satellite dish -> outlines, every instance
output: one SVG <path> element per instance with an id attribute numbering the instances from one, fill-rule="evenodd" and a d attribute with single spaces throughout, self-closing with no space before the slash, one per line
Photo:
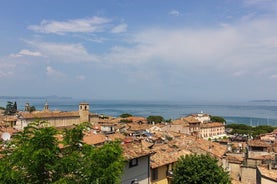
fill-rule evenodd
<path id="1" fill-rule="evenodd" d="M 11 134 L 7 132 L 6 132 L 2 134 L 1 138 L 5 141 L 7 141 L 11 139 Z"/>

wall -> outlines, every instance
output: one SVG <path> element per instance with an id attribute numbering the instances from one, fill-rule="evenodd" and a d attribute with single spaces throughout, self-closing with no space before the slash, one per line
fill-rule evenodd
<path id="1" fill-rule="evenodd" d="M 162 166 L 158 168 L 158 178 L 156 180 L 152 180 L 152 177 L 151 180 L 151 184 L 168 184 L 168 180 L 166 174 L 167 170 L 167 166 Z M 151 168 L 150 177 L 152 176 L 151 174 L 152 170 Z"/>
<path id="2" fill-rule="evenodd" d="M 246 184 L 256 184 L 256 168 L 251 167 L 247 167 L 243 166 L 241 168 L 241 183 Z"/>
<path id="3" fill-rule="evenodd" d="M 139 183 L 140 184 L 149 184 L 149 178 L 150 170 L 149 166 L 150 160 L 150 156 L 146 156 L 144 157 L 138 158 L 138 165 L 133 167 L 129 168 L 129 162 L 126 162 L 126 164 L 123 173 L 122 180 L 121 184 L 131 184 L 132 180 L 137 179 Z"/>

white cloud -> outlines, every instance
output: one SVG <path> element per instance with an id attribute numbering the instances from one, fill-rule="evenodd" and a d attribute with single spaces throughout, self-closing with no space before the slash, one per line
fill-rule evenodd
<path id="1" fill-rule="evenodd" d="M 77 44 L 57 43 L 48 42 L 32 41 L 26 41 L 26 42 L 34 47 L 41 53 L 46 57 L 47 57 L 51 60 L 68 63 L 75 62 L 75 63 L 84 62 L 93 62 L 98 61 L 98 57 L 89 53 L 83 45 L 78 43 Z"/>
<path id="2" fill-rule="evenodd" d="M 90 18 L 80 19 L 76 19 L 65 21 L 52 21 L 44 20 L 39 24 L 41 25 L 31 25 L 27 28 L 36 32 L 45 33 L 61 34 L 68 33 L 80 33 L 97 32 L 101 32 L 106 29 L 107 23 L 108 23 L 112 20 L 105 18 L 97 17 L 94 17 Z"/>
<path id="3" fill-rule="evenodd" d="M 14 75 L 14 69 L 16 66 L 15 64 L 11 64 L 4 61 L 1 61 L 0 66 L 0 79 L 3 78 L 8 77 Z"/>
<path id="4" fill-rule="evenodd" d="M 76 79 L 81 80 L 85 80 L 87 78 L 83 75 L 78 75 L 77 74 Z"/>
<path id="5" fill-rule="evenodd" d="M 234 76 L 238 77 L 244 75 L 245 73 L 245 71 L 236 71 L 238 72 L 234 72 L 233 75 Z"/>
<path id="6" fill-rule="evenodd" d="M 31 51 L 26 49 L 22 49 L 19 53 L 15 54 L 12 54 L 9 56 L 13 57 L 17 58 L 15 57 L 30 56 L 34 56 L 35 57 L 42 56 L 40 52 Z"/>
<path id="7" fill-rule="evenodd" d="M 51 66 L 47 66 L 46 69 L 46 74 L 49 76 L 57 78 L 64 78 L 65 76 L 65 74 L 52 68 Z"/>
<path id="8" fill-rule="evenodd" d="M 272 79 L 277 79 L 277 74 L 274 74 L 269 77 Z"/>
<path id="9" fill-rule="evenodd" d="M 126 32 L 127 31 L 127 27 L 128 27 L 126 23 L 121 23 L 123 24 L 120 24 L 116 26 L 113 28 L 112 28 L 111 32 L 114 33 L 119 33 Z"/>
<path id="10" fill-rule="evenodd" d="M 143 65 L 150 62 L 166 63 L 177 68 L 181 67 L 186 71 L 197 71 L 199 67 L 208 67 L 234 76 L 255 74 L 263 69 L 272 66 L 276 61 L 277 56 L 276 49 L 276 34 L 277 30 L 276 19 L 272 18 L 257 18 L 248 21 L 241 20 L 231 25 L 225 24 L 221 27 L 194 29 L 182 28 L 178 29 L 162 28 L 153 28 L 139 32 L 129 39 L 133 46 L 123 47 L 125 46 L 117 46 L 113 47 L 110 53 L 106 54 L 105 60 L 111 62 L 130 64 Z"/>
<path id="11" fill-rule="evenodd" d="M 180 16 L 181 14 L 179 11 L 175 10 L 171 10 L 168 14 L 172 16 Z"/>

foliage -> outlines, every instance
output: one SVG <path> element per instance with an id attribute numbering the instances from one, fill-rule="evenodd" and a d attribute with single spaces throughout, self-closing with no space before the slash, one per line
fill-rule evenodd
<path id="1" fill-rule="evenodd" d="M 0 110 L 5 110 L 5 108 L 0 106 Z"/>
<path id="2" fill-rule="evenodd" d="M 267 125 L 262 125 L 254 127 L 243 124 L 229 124 L 225 126 L 227 127 L 225 128 L 231 128 L 232 130 L 231 134 L 239 134 L 244 135 L 242 134 L 248 135 L 252 135 L 250 136 L 256 137 L 260 135 L 261 134 L 269 133 L 273 131 L 276 127 L 271 126 Z"/>
<path id="3" fill-rule="evenodd" d="M 230 178 L 227 172 L 220 166 L 218 166 L 218 161 L 214 158 L 209 155 L 186 155 L 185 157 L 183 156 L 177 161 L 176 166 L 174 169 L 173 183 L 176 184 L 184 184 L 182 183 L 191 184 L 229 184 L 231 183 Z"/>
<path id="4" fill-rule="evenodd" d="M 167 119 L 169 120 L 165 120 L 165 122 L 170 123 L 172 122 L 172 119 Z"/>
<path id="5" fill-rule="evenodd" d="M 132 117 L 132 115 L 128 113 L 124 113 L 119 116 L 122 118 Z"/>
<path id="6" fill-rule="evenodd" d="M 6 105 L 5 111 L 4 114 L 7 115 L 12 115 L 16 113 L 17 111 L 17 103 L 16 102 L 12 103 L 11 101 L 8 101 Z"/>
<path id="7" fill-rule="evenodd" d="M 84 124 L 78 125 L 72 129 L 67 129 L 63 130 L 63 142 L 59 142 L 57 138 L 59 133 L 54 127 L 48 127 L 47 123 L 37 121 L 25 127 L 23 131 L 18 133 L 7 146 L 7 148 L 1 153 L 0 172 L 0 183 L 40 183 L 54 183 L 58 184 L 65 183 L 96 183 L 100 184 L 105 183 L 120 183 L 120 179 L 124 165 L 124 160 L 122 154 L 122 149 L 119 142 L 110 142 L 101 147 L 95 147 L 83 143 L 82 141 L 86 128 L 88 124 Z"/>
<path id="8" fill-rule="evenodd" d="M 36 111 L 36 110 L 35 106 L 31 106 L 29 109 L 29 113 L 30 112 Z"/>
<path id="9" fill-rule="evenodd" d="M 217 116 L 210 116 L 211 121 L 214 122 L 218 122 L 225 123 L 226 121 L 223 117 Z"/>
<path id="10" fill-rule="evenodd" d="M 132 120 L 125 119 L 121 119 L 120 122 L 123 123 L 132 123 Z"/>
<path id="11" fill-rule="evenodd" d="M 152 122 L 156 123 L 160 123 L 164 121 L 164 118 L 161 116 L 148 116 L 147 119 L 148 123 L 152 123 Z"/>

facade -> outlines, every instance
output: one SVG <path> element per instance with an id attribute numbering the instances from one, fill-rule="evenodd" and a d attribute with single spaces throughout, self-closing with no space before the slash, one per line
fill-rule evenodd
<path id="1" fill-rule="evenodd" d="M 50 126 L 59 127 L 64 127 L 82 123 L 83 122 L 98 123 L 99 119 L 98 115 L 96 114 L 90 113 L 89 108 L 89 104 L 87 103 L 80 103 L 79 106 L 79 110 L 77 111 L 68 112 L 58 111 L 53 111 L 49 110 L 49 106 L 46 102 L 44 109 L 44 110 L 40 111 L 28 112 L 21 112 L 17 114 L 17 120 L 14 126 L 15 129 L 21 130 L 25 127 L 30 123 L 37 120 L 46 121 L 48 122 Z"/>
<path id="2" fill-rule="evenodd" d="M 221 137 L 226 135 L 225 132 L 225 125 L 223 123 L 215 122 L 211 122 L 213 123 L 209 123 L 201 124 L 200 127 L 200 131 L 201 137 L 205 139 L 212 138 L 216 138 Z"/>
<path id="3" fill-rule="evenodd" d="M 126 164 L 124 169 L 122 178 L 121 183 L 124 184 L 149 184 L 150 182 L 150 157 L 152 153 L 149 149 L 143 148 L 141 141 L 137 143 L 133 142 L 131 143 L 126 143 L 123 145 L 124 153 L 123 153 L 126 160 Z"/>
<path id="4" fill-rule="evenodd" d="M 202 112 L 197 114 L 194 114 L 190 115 L 192 116 L 196 119 L 202 123 L 206 123 L 211 121 L 210 116 L 211 115 L 205 114 Z"/>

